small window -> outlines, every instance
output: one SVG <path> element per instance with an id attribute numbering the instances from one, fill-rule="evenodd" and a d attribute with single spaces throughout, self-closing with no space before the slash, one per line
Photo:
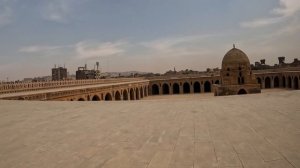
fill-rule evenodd
<path id="1" fill-rule="evenodd" d="M 239 66 L 239 70 L 242 70 L 241 66 L 240 68 Z"/>
<path id="2" fill-rule="evenodd" d="M 226 76 L 230 76 L 228 72 L 226 75 Z"/>
<path id="3" fill-rule="evenodd" d="M 230 68 L 227 68 L 227 71 L 230 71 Z"/>

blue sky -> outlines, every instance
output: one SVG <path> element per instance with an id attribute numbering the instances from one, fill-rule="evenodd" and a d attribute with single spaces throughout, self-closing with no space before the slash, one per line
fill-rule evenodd
<path id="1" fill-rule="evenodd" d="M 76 68 L 87 63 L 91 69 L 96 61 L 100 61 L 102 71 L 127 71 L 134 70 L 152 72 L 164 72 L 175 67 L 179 70 L 184 69 L 204 70 L 208 67 L 212 68 L 221 66 L 221 62 L 224 55 L 235 43 L 237 47 L 245 51 L 252 62 L 265 58 L 268 64 L 277 63 L 277 56 L 286 56 L 287 62 L 291 62 L 295 58 L 299 58 L 300 30 L 300 0 L 294 0 L 189 0 L 25 0 L 0 0 L 0 80 L 4 80 L 8 77 L 12 80 L 37 76 L 50 75 L 50 69 L 55 65 L 65 65 L 71 73 L 75 73 Z"/>

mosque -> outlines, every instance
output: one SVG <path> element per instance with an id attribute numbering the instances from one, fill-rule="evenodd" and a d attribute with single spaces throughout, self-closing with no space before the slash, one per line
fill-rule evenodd
<path id="1" fill-rule="evenodd" d="M 242 94 L 261 93 L 261 90 L 260 85 L 257 81 L 251 69 L 250 62 L 247 55 L 241 50 L 236 48 L 234 44 L 232 49 L 226 53 L 222 61 L 222 67 L 221 72 L 220 74 L 222 83 L 220 84 L 215 85 L 214 92 L 215 96 L 234 95 L 238 94 Z"/>
<path id="2" fill-rule="evenodd" d="M 215 96 L 221 96 L 243 94 L 261 93 L 261 89 L 277 88 L 292 89 L 296 90 L 300 88 L 300 65 L 298 59 L 295 59 L 294 63 L 288 64 L 284 63 L 282 57 L 278 57 L 280 63 L 272 68 L 266 69 L 252 70 L 248 56 L 234 45 L 233 48 L 226 53 L 222 61 L 222 67 L 220 73 L 216 74 L 207 74 L 164 76 L 160 76 L 148 78 L 122 78 L 100 79 L 66 80 L 58 81 L 40 82 L 8 83 L 0 84 L 0 99 L 15 100 L 50 100 L 73 101 L 118 101 L 139 100 L 148 96 L 165 95 L 188 94 L 195 94 L 214 93 Z"/>

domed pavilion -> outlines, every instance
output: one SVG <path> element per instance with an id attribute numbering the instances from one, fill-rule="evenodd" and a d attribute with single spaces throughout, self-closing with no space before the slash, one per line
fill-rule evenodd
<path id="1" fill-rule="evenodd" d="M 248 57 L 242 50 L 235 48 L 235 44 L 232 49 L 226 53 L 222 61 L 222 65 L 221 74 L 220 72 L 222 82 L 218 85 L 215 85 L 214 90 L 215 96 L 234 95 L 241 94 L 260 93 L 261 91 L 260 86 L 257 82 L 255 76 L 252 72 L 249 59 Z"/>

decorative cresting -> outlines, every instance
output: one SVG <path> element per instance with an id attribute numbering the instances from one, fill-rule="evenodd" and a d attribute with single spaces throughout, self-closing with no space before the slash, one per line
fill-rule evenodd
<path id="1" fill-rule="evenodd" d="M 214 91 L 216 96 L 229 95 L 241 94 L 254 93 L 260 93 L 260 85 L 258 84 L 254 74 L 252 72 L 249 59 L 247 55 L 241 50 L 236 48 L 233 44 L 233 48 L 226 53 L 222 61 L 221 77 L 222 83 L 219 85 L 215 85 L 214 87 Z"/>
<path id="2" fill-rule="evenodd" d="M 231 85 L 252 84 L 256 84 L 256 80 L 255 76 L 252 72 L 251 69 L 250 62 L 247 56 L 242 50 L 235 48 L 235 44 L 234 46 L 231 50 L 226 53 L 222 61 L 221 77 L 224 85 Z"/>

